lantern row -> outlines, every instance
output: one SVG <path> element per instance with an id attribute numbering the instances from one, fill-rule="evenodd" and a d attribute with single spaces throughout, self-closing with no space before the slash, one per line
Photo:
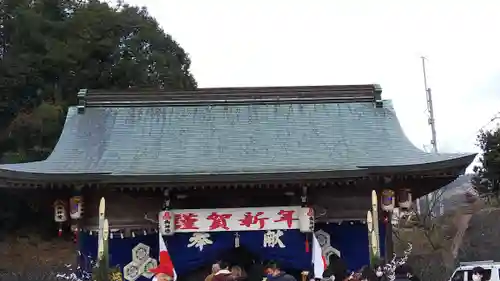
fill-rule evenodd
<path id="1" fill-rule="evenodd" d="M 56 200 L 53 205 L 54 207 L 54 218 L 55 222 L 59 224 L 59 228 L 58 233 L 60 237 L 62 234 L 62 225 L 68 221 L 68 216 L 72 220 L 76 221 L 81 219 L 83 215 L 84 211 L 84 204 L 82 196 L 74 196 L 69 199 L 69 204 L 65 204 L 67 203 L 62 200 Z M 73 224 L 72 231 L 77 230 Z"/>
<path id="2" fill-rule="evenodd" d="M 396 194 L 394 190 L 388 189 L 383 189 L 381 195 L 381 210 L 388 212 L 392 212 L 396 207 Z M 397 203 L 399 207 L 403 210 L 407 210 L 411 208 L 412 202 L 412 195 L 410 189 L 399 189 L 397 196 Z"/>

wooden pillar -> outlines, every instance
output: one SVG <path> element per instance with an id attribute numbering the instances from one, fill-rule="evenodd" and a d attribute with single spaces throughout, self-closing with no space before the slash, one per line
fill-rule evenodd
<path id="1" fill-rule="evenodd" d="M 392 217 L 392 212 L 384 212 L 384 217 L 387 218 L 387 222 L 385 224 L 385 255 L 384 253 L 386 263 L 390 262 L 394 256 L 393 232 Z"/>
<path id="2" fill-rule="evenodd" d="M 82 218 L 80 217 L 81 218 L 75 220 L 70 218 L 71 222 L 71 229 L 77 251 L 79 254 L 82 250 L 83 246 L 81 238 L 81 233 L 80 233 L 83 227 Z M 84 201 L 82 189 L 83 189 L 83 185 L 77 185 L 79 186 L 75 186 L 71 196 L 80 196 L 83 203 L 84 205 L 86 201 Z M 76 258 L 77 265 L 82 266 L 82 260 L 81 258 L 78 254 Z M 71 211 L 71 206 L 69 203 L 70 213 Z M 81 215 L 83 218 L 83 208 L 82 211 Z"/>
<path id="3" fill-rule="evenodd" d="M 385 230 L 384 239 L 384 244 L 385 248 L 384 253 L 384 258 L 387 264 L 391 261 L 394 256 L 393 234 L 392 215 L 392 211 L 388 212 L 381 210 L 383 215 L 383 219 L 381 221 L 383 222 Z M 394 190 L 396 183 L 393 177 L 384 177 L 381 188 L 381 192 L 385 189 L 390 190 Z M 392 199 L 395 205 L 397 204 L 396 201 L 395 194 Z M 382 198 L 382 192 L 379 198 Z M 381 205 L 382 208 L 382 204 Z"/>

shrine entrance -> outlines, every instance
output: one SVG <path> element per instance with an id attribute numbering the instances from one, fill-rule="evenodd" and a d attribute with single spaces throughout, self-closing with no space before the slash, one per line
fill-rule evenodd
<path id="1" fill-rule="evenodd" d="M 219 258 L 217 261 L 222 260 L 229 263 L 230 267 L 239 266 L 243 270 L 244 276 L 241 280 L 248 281 L 262 281 L 263 277 L 265 277 L 265 267 L 271 262 L 275 260 L 263 259 L 252 252 L 251 250 L 244 246 L 239 247 L 230 249 L 226 251 L 220 253 Z M 301 270 L 293 268 L 288 268 L 284 267 L 283 270 L 292 275 L 298 280 L 300 280 Z"/>
<path id="2" fill-rule="evenodd" d="M 265 261 L 261 260 L 258 256 L 251 252 L 248 248 L 244 246 L 239 247 L 230 249 L 219 254 L 219 260 L 225 261 L 229 263 L 230 267 L 238 266 L 242 269 L 244 278 L 245 281 L 261 281 L 264 274 Z"/>
<path id="3" fill-rule="evenodd" d="M 222 260 L 228 262 L 231 266 L 235 266 L 235 265 L 239 266 L 244 269 L 247 274 L 250 266 L 257 262 L 259 262 L 259 258 L 244 246 L 239 247 L 230 249 L 226 251 L 221 252 L 218 256 L 218 260 Z"/>
<path id="4" fill-rule="evenodd" d="M 283 206 L 281 207 L 258 207 L 254 208 L 167 210 L 160 213 L 160 230 L 165 236 L 172 259 L 177 272 L 181 275 L 203 267 L 206 275 L 210 274 L 211 265 L 216 262 L 222 260 L 233 266 L 239 266 L 246 273 L 248 281 L 260 281 L 264 275 L 264 267 L 270 261 L 278 262 L 284 270 L 292 274 L 295 269 L 299 272 L 311 269 L 311 252 L 304 246 L 310 242 L 311 235 L 306 235 L 313 231 L 314 225 L 311 221 L 313 214 L 310 208 L 298 206 Z"/>

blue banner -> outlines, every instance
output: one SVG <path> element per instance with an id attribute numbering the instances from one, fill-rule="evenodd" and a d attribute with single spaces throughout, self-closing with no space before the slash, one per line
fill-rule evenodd
<path id="1" fill-rule="evenodd" d="M 267 261 L 271 260 L 279 262 L 283 267 L 292 270 L 311 270 L 311 251 L 306 251 L 306 235 L 297 230 L 274 230 L 271 231 L 221 232 L 199 233 L 179 233 L 168 237 L 164 237 L 175 268 L 179 276 L 186 274 L 203 266 L 209 265 L 218 260 L 227 260 L 231 252 L 235 248 L 236 236 L 239 236 L 239 246 L 252 254 L 258 259 Z M 342 259 L 350 270 L 356 270 L 369 263 L 368 235 L 366 225 L 358 222 L 354 223 L 345 222 L 341 224 L 318 224 L 317 229 L 328 233 L 330 240 L 330 246 L 338 250 Z M 135 237 L 109 239 L 110 266 L 116 266 L 122 269 L 132 261 L 132 249 L 141 243 L 149 247 L 149 257 L 158 259 L 158 234 L 148 234 Z M 85 256 L 89 256 L 95 259 L 97 252 L 97 235 L 91 235 L 83 233 L 80 236 L 81 253 Z M 384 228 L 381 224 L 381 253 L 384 249 Z M 311 247 L 311 234 L 308 234 L 307 238 Z M 147 275 L 136 280 L 148 280 Z"/>

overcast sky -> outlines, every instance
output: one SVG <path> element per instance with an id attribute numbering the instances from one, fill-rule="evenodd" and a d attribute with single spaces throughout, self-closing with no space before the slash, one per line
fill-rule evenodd
<path id="1" fill-rule="evenodd" d="M 166 31 L 174 37 L 192 58 L 192 71 L 200 87 L 241 86 L 273 86 L 376 83 L 382 85 L 384 98 L 393 100 L 401 123 L 407 135 L 417 147 L 430 149 L 430 129 L 427 123 L 425 94 L 420 56 L 427 56 L 428 81 L 433 93 L 439 149 L 443 152 L 470 152 L 478 150 L 475 144 L 476 133 L 500 110 L 500 38 L 498 34 L 500 26 L 500 1 L 434 1 L 398 1 L 274 0 L 128 0 L 130 4 L 146 6 Z"/>

